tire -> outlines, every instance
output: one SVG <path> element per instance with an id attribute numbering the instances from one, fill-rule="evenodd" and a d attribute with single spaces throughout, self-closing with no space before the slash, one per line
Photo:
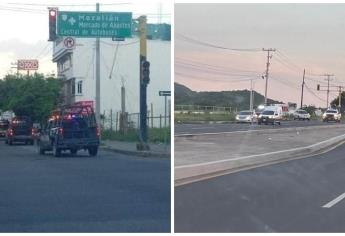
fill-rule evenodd
<path id="1" fill-rule="evenodd" d="M 13 145 L 13 141 L 12 140 L 8 140 L 8 144 L 12 146 Z"/>
<path id="2" fill-rule="evenodd" d="M 8 140 L 6 138 L 5 140 L 5 144 L 8 144 Z"/>
<path id="3" fill-rule="evenodd" d="M 98 151 L 98 146 L 90 146 L 92 147 L 88 147 L 88 151 L 90 156 L 96 156 Z"/>
<path id="4" fill-rule="evenodd" d="M 45 151 L 41 145 L 41 144 L 39 141 L 37 144 L 38 153 L 41 155 L 44 155 L 45 153 Z"/>
<path id="5" fill-rule="evenodd" d="M 53 156 L 56 157 L 60 157 L 61 155 L 61 149 L 57 148 L 58 147 L 54 144 L 52 148 L 53 148 Z"/>
<path id="6" fill-rule="evenodd" d="M 76 149 L 70 149 L 71 156 L 72 154 L 73 156 L 76 155 L 78 150 Z"/>
<path id="7" fill-rule="evenodd" d="M 30 143 L 30 145 L 34 145 L 34 140 L 31 140 Z"/>

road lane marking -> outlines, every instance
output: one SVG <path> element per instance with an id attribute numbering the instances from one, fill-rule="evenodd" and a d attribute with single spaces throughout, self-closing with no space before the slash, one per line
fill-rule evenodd
<path id="1" fill-rule="evenodd" d="M 233 131 L 212 132 L 198 133 L 175 132 L 174 137 L 198 136 L 209 135 L 232 134 L 235 133 L 244 133 L 261 131 L 265 132 L 266 131 L 273 131 L 271 130 L 280 131 L 287 131 L 297 129 L 295 130 L 300 130 L 300 129 L 304 130 L 308 130 L 318 128 L 343 128 L 344 124 L 335 125 L 323 124 L 315 124 L 317 125 L 301 126 L 295 126 L 285 127 L 279 128 L 281 127 L 262 128 L 258 128 L 262 126 L 255 126 L 251 128 L 253 129 L 248 129 Z M 214 129 L 211 127 L 205 127 L 207 128 Z M 195 128 L 190 128 L 193 129 Z"/>
<path id="2" fill-rule="evenodd" d="M 330 208 L 345 198 L 345 193 L 342 194 L 333 200 L 321 207 L 326 208 Z"/>
<path id="3" fill-rule="evenodd" d="M 206 166 L 214 164 L 225 163 L 231 161 L 243 160 L 248 159 L 255 157 L 259 157 L 261 156 L 279 154 L 287 152 L 298 151 L 300 150 L 311 149 L 318 146 L 334 140 L 341 139 L 343 143 L 345 138 L 345 134 L 343 134 L 323 141 L 306 146 L 283 150 L 276 151 L 272 152 L 257 154 L 241 157 L 232 158 L 228 159 L 225 159 L 214 161 L 200 163 L 177 166 L 173 167 L 176 169 L 181 169 L 195 167 Z"/>

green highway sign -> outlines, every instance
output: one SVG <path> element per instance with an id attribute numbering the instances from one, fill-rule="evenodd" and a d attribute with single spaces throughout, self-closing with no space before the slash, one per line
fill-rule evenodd
<path id="1" fill-rule="evenodd" d="M 69 36 L 80 37 L 93 38 L 97 37 L 106 38 L 111 38 L 115 37 L 120 38 L 131 37 L 132 19 L 132 13 L 126 12 L 80 12 L 62 11 L 58 11 L 57 30 L 57 34 L 60 36 Z"/>

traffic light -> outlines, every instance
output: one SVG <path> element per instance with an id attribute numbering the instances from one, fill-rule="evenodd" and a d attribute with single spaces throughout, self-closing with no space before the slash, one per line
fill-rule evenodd
<path id="1" fill-rule="evenodd" d="M 148 84 L 150 80 L 150 76 L 149 78 L 150 72 L 150 63 L 147 61 L 143 61 L 142 64 L 142 78 L 144 83 Z"/>
<path id="2" fill-rule="evenodd" d="M 320 84 L 317 84 L 317 89 L 319 92 L 320 88 Z"/>
<path id="3" fill-rule="evenodd" d="M 57 13 L 57 9 L 49 9 L 49 37 L 48 41 L 55 41 L 56 37 L 57 39 L 56 28 L 56 23 Z"/>

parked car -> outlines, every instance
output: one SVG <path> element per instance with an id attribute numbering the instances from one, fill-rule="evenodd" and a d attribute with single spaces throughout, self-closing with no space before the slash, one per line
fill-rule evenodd
<path id="1" fill-rule="evenodd" d="M 323 113 L 322 118 L 323 122 L 327 122 L 331 121 L 340 122 L 341 118 L 341 113 L 337 112 L 339 111 L 335 109 L 328 109 Z"/>
<path id="2" fill-rule="evenodd" d="M 98 151 L 100 130 L 96 122 L 95 115 L 92 107 L 88 105 L 78 105 L 67 106 L 53 112 L 45 127 L 41 130 L 37 145 L 39 154 L 43 155 L 47 151 L 53 151 L 53 155 L 57 157 L 61 156 L 61 151 L 69 150 L 72 155 L 76 155 L 79 149 L 88 150 L 90 156 L 96 156 Z"/>
<path id="3" fill-rule="evenodd" d="M 266 124 L 273 124 L 271 125 L 277 124 L 281 125 L 282 115 L 282 111 L 281 107 L 275 106 L 273 107 L 266 107 L 264 111 L 259 115 L 258 119 L 258 123 L 259 125 L 263 123 Z"/>
<path id="4" fill-rule="evenodd" d="M 257 120 L 257 117 L 255 111 L 245 110 L 247 111 L 240 111 L 238 115 L 236 115 L 236 122 L 239 123 L 249 123 L 253 121 L 254 122 L 258 121 Z"/>
<path id="5" fill-rule="evenodd" d="M 294 115 L 294 120 L 310 120 L 311 115 L 307 112 L 305 110 L 299 109 L 295 111 L 293 115 Z"/>
<path id="6" fill-rule="evenodd" d="M 6 137 L 5 142 L 10 145 L 11 145 L 16 142 L 23 142 L 23 143 L 32 145 L 34 144 L 34 140 L 32 135 L 33 129 L 32 131 L 32 126 L 33 124 L 30 117 L 26 116 L 17 116 L 12 119 L 6 132 Z"/>
<path id="7" fill-rule="evenodd" d="M 7 120 L 0 120 L 0 138 L 4 138 L 6 137 L 6 133 L 9 127 L 9 121 Z"/>

